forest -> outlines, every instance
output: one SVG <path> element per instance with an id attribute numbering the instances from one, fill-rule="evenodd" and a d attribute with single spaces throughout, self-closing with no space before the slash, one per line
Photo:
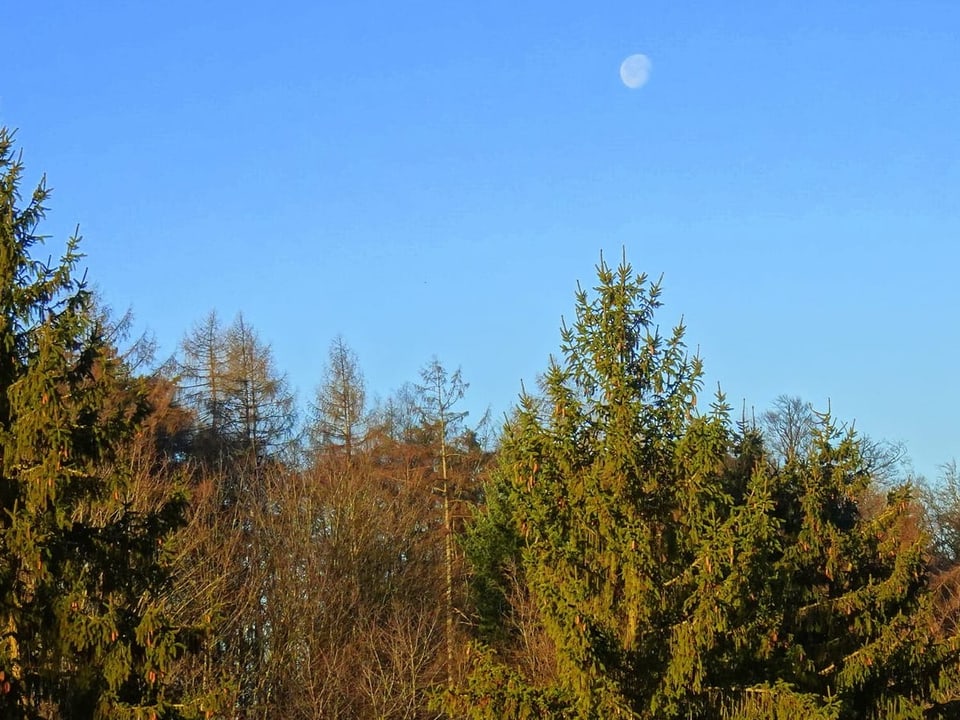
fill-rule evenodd
<path id="1" fill-rule="evenodd" d="M 1 130 L 0 143 L 0 718 L 240 718 L 419 719 L 570 718 L 891 719 L 960 717 L 960 476 L 951 464 L 935 482 L 922 482 L 903 471 L 901 446 L 859 434 L 828 409 L 785 395 L 756 417 L 735 413 L 721 392 L 705 389 L 701 360 L 689 349 L 683 325 L 661 334 L 656 316 L 662 288 L 623 259 L 599 261 L 593 286 L 577 290 L 575 310 L 536 388 L 527 388 L 500 427 L 471 423 L 463 410 L 469 380 L 436 359 L 384 401 L 369 401 L 360 361 L 343 338 L 334 339 L 305 422 L 296 421 L 295 399 L 267 346 L 243 316 L 226 322 L 212 312 L 186 331 L 175 357 L 159 362 L 146 338 L 131 337 L 131 319 L 113 314 L 89 291 L 78 237 L 48 249 L 41 225 L 50 195 L 46 185 L 24 187 L 22 157 L 11 132 Z"/>

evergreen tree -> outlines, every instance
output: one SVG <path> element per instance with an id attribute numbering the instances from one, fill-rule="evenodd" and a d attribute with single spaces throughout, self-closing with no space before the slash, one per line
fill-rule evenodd
<path id="1" fill-rule="evenodd" d="M 477 644 L 468 683 L 449 696 L 449 707 L 470 717 L 669 718 L 753 718 L 806 716 L 839 719 L 928 717 L 957 710 L 957 641 L 932 631 L 937 621 L 908 487 L 894 492 L 879 513 L 861 513 L 860 502 L 870 483 L 857 439 L 823 415 L 806 451 L 779 463 L 768 457 L 759 432 L 733 424 L 721 394 L 705 416 L 696 411 L 701 365 L 685 351 L 682 325 L 664 340 L 653 321 L 661 289 L 623 263 L 615 271 L 601 261 L 594 296 L 578 290 L 575 324 L 562 330 L 562 359 L 552 360 L 539 397 L 526 396 L 505 429 L 499 472 L 487 495 L 496 500 L 474 526 L 466 547 L 475 568 L 478 610 L 502 614 L 479 618 L 492 647 Z M 529 621 L 518 623 L 517 594 L 508 592 L 511 565 L 555 656 L 553 671 L 545 677 L 531 676 L 517 659 Z"/>
<path id="2" fill-rule="evenodd" d="M 150 512 L 134 511 L 125 500 L 130 480 L 128 467 L 112 462 L 122 444 L 132 439 L 149 408 L 141 382 L 131 376 L 105 341 L 93 314 L 85 283 L 74 279 L 79 239 L 72 237 L 60 262 L 51 265 L 33 258 L 32 251 L 43 239 L 37 232 L 49 193 L 42 181 L 24 207 L 18 191 L 23 168 L 8 131 L 0 131 L 0 495 L 0 716 L 14 718 L 126 718 L 202 716 L 212 707 L 210 699 L 186 701 L 169 692 L 168 667 L 199 636 L 192 630 L 178 627 L 164 612 L 160 598 L 169 574 L 163 541 L 181 524 L 184 503 L 181 495 Z"/>
<path id="3" fill-rule="evenodd" d="M 504 431 L 498 485 L 487 494 L 509 504 L 513 528 L 498 534 L 480 524 L 499 548 L 511 548 L 510 533 L 515 533 L 523 547 L 518 561 L 527 590 L 539 609 L 539 619 L 556 649 L 557 675 L 554 687 L 541 688 L 521 704 L 491 705 L 491 716 L 520 708 L 566 707 L 569 717 L 628 717 L 634 708 L 648 703 L 666 662 L 664 643 L 649 641 L 658 636 L 677 610 L 677 589 L 671 581 L 686 558 L 678 556 L 677 495 L 675 491 L 675 450 L 688 424 L 700 373 L 699 359 L 687 357 L 681 326 L 665 341 L 652 323 L 661 290 L 624 264 L 616 272 L 601 263 L 598 296 L 592 300 L 582 288 L 577 294 L 576 321 L 562 331 L 563 360 L 551 360 L 540 397 L 526 396 Z M 472 682 L 482 681 L 482 669 Z"/>

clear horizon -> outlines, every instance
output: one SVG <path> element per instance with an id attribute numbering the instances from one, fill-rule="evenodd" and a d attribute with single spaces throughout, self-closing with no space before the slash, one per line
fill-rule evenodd
<path id="1" fill-rule="evenodd" d="M 960 5 L 922 0 L 908 5 L 882 1 L 863 9 L 820 2 L 735 9 L 718 3 L 529 4 L 521 8 L 498 2 L 459 7 L 425 1 L 394 8 L 375 3 L 192 4 L 16 3 L 5 12 L 13 68 L 0 91 L 0 123 L 16 129 L 29 188 L 45 173 L 54 191 L 43 232 L 51 236 L 44 251 L 56 255 L 79 223 L 90 278 L 116 310 L 133 309 L 139 329 L 151 329 L 165 355 L 213 308 L 227 321 L 241 310 L 268 344 L 305 405 L 321 378 L 329 344 L 339 333 L 357 353 L 371 395 L 387 396 L 435 356 L 470 382 L 466 405 L 475 419 L 488 405 L 499 418 L 558 350 L 561 316 L 570 316 L 577 281 L 591 287 L 599 254 L 616 263 L 624 247 L 630 264 L 664 283 L 663 329 L 684 318 L 689 346 L 705 361 L 704 405 L 719 381 L 733 408 L 766 409 L 778 394 L 798 395 L 876 439 L 904 442 L 916 472 L 932 479 L 958 452 L 960 330 L 951 317 L 959 306 L 960 154 L 955 118 L 960 116 Z M 620 64 L 636 53 L 650 58 L 649 73 L 623 82 Z"/>

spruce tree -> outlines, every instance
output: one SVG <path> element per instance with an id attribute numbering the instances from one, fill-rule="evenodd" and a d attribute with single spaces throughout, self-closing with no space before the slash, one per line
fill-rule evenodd
<path id="1" fill-rule="evenodd" d="M 510 504 L 513 529 L 522 547 L 519 565 L 528 590 L 538 607 L 540 619 L 557 652 L 557 681 L 550 687 L 537 688 L 537 678 L 521 696 L 485 703 L 483 693 L 474 707 L 490 707 L 489 717 L 512 710 L 540 717 L 545 707 L 569 717 L 631 717 L 635 708 L 648 704 L 667 661 L 662 631 L 679 612 L 679 589 L 673 581 L 686 559 L 680 552 L 675 453 L 689 423 L 701 372 L 699 359 L 687 354 L 680 325 L 665 339 L 652 322 L 660 301 L 660 285 L 635 276 L 626 261 L 615 271 L 601 261 L 595 296 L 578 289 L 575 322 L 562 330 L 562 358 L 551 360 L 540 397 L 526 396 L 504 432 L 498 487 L 488 493 Z M 472 677 L 476 690 L 482 688 L 487 666 Z M 497 537 L 497 548 L 512 547 L 508 532 Z M 492 539 L 498 536 L 485 526 L 482 531 Z"/>
<path id="2" fill-rule="evenodd" d="M 70 239 L 60 262 L 44 262 L 33 255 L 43 239 L 37 232 L 49 193 L 43 181 L 22 206 L 19 191 L 23 168 L 8 131 L 0 130 L 0 511 L 0 716 L 12 718 L 140 718 L 205 716 L 213 706 L 210 698 L 178 699 L 169 690 L 168 667 L 198 636 L 198 631 L 179 627 L 164 613 L 160 597 L 169 578 L 164 541 L 182 523 L 184 498 L 177 495 L 152 512 L 135 512 L 125 500 L 131 473 L 115 460 L 118 450 L 136 434 L 138 424 L 149 410 L 143 383 L 132 377 L 103 338 L 84 282 L 73 277 L 80 257 L 77 236 Z"/>
<path id="3" fill-rule="evenodd" d="M 959 696 L 957 638 L 937 631 L 938 620 L 909 488 L 896 489 L 877 513 L 866 512 L 864 500 L 871 488 L 869 464 L 854 433 L 839 429 L 828 415 L 821 416 L 808 448 L 781 465 L 765 448 L 761 433 L 746 424 L 734 424 L 721 393 L 706 414 L 697 412 L 701 362 L 686 352 L 682 324 L 665 340 L 654 321 L 661 287 L 634 273 L 625 260 L 615 271 L 601 261 L 595 293 L 578 290 L 575 322 L 562 330 L 562 356 L 551 362 L 539 396 L 526 395 L 505 428 L 499 470 L 487 495 L 496 500 L 474 525 L 465 545 L 474 568 L 479 625 L 489 645 L 475 644 L 467 683 L 448 696 L 450 710 L 472 717 L 647 718 L 814 718 L 847 720 L 949 716 Z M 530 624 L 523 625 L 508 585 L 511 576 L 518 578 L 555 655 L 553 672 L 540 678 L 525 671 L 531 665 L 518 660 Z"/>

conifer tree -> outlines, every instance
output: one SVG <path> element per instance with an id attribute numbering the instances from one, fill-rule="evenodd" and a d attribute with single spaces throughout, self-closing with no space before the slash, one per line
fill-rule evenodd
<path id="1" fill-rule="evenodd" d="M 454 575 L 454 538 L 451 479 L 448 473 L 453 453 L 451 445 L 452 430 L 457 427 L 466 415 L 465 411 L 457 412 L 453 409 L 463 397 L 468 386 L 462 379 L 459 369 L 451 373 L 435 358 L 420 371 L 422 384 L 417 387 L 423 402 L 422 409 L 424 425 L 435 432 L 439 469 L 439 490 L 441 495 L 443 515 L 445 586 L 445 624 L 448 685 L 453 683 L 455 628 Z"/>
<path id="2" fill-rule="evenodd" d="M 781 464 L 766 452 L 759 431 L 732 423 L 722 394 L 705 415 L 696 410 L 701 361 L 685 352 L 682 324 L 663 340 L 653 320 L 661 289 L 623 263 L 615 271 L 601 261 L 594 295 L 578 290 L 575 322 L 562 330 L 562 358 L 551 361 L 540 397 L 525 396 L 505 429 L 498 473 L 487 495 L 497 500 L 475 524 L 465 546 L 477 574 L 478 610 L 502 614 L 479 618 L 491 646 L 476 644 L 468 682 L 448 696 L 450 708 L 469 717 L 648 718 L 834 718 L 839 719 L 946 717 L 957 711 L 957 638 L 939 633 L 923 552 L 926 545 L 913 518 L 909 487 L 894 491 L 880 513 L 861 513 L 861 501 L 871 482 L 858 439 L 822 415 L 807 449 Z M 555 652 L 555 669 L 547 678 L 527 675 L 517 657 L 516 619 L 505 577 L 512 565 L 536 611 L 536 620 Z"/>
<path id="3" fill-rule="evenodd" d="M 309 432 L 309 440 L 313 451 L 317 453 L 337 448 L 348 461 L 363 442 L 369 413 L 367 408 L 365 383 L 356 353 L 348 346 L 342 337 L 338 336 L 330 345 L 323 383 L 318 387 L 313 407 L 313 417 Z"/>
<path id="4" fill-rule="evenodd" d="M 242 465 L 259 467 L 267 460 L 277 460 L 289 447 L 295 418 L 293 393 L 289 390 L 285 375 L 277 372 L 270 347 L 263 342 L 241 312 L 229 327 L 223 327 L 215 311 L 210 313 L 182 340 L 182 358 L 175 367 L 179 389 L 179 400 L 194 412 L 196 419 L 193 455 L 208 467 L 230 472 Z M 232 497 L 241 490 L 234 488 L 227 494 Z"/>
<path id="5" fill-rule="evenodd" d="M 84 283 L 73 278 L 78 259 L 78 237 L 71 238 L 59 263 L 42 262 L 32 255 L 43 239 L 37 232 L 49 193 L 42 181 L 22 207 L 19 189 L 23 168 L 8 131 L 0 130 L 0 509 L 0 716 L 14 718 L 128 718 L 204 716 L 211 710 L 211 699 L 183 700 L 169 691 L 168 667 L 199 636 L 165 616 L 160 598 L 168 576 L 163 542 L 182 522 L 183 497 L 175 497 L 152 512 L 134 512 L 125 500 L 130 478 L 128 470 L 113 460 L 119 447 L 136 433 L 137 425 L 148 409 L 143 386 L 131 376 L 105 342 L 94 318 Z"/>
<path id="6" fill-rule="evenodd" d="M 573 717 L 631 717 L 634 708 L 646 704 L 666 661 L 663 642 L 652 642 L 677 611 L 676 590 L 670 582 L 686 559 L 677 553 L 678 535 L 674 452 L 687 427 L 700 375 L 700 361 L 687 355 L 680 326 L 665 340 L 652 323 L 661 289 L 623 263 L 616 272 L 601 262 L 596 298 L 578 289 L 575 322 L 562 330 L 562 360 L 551 359 L 540 397 L 525 396 L 504 434 L 499 482 L 507 491 L 494 489 L 491 495 L 508 496 L 515 531 L 522 544 L 521 568 L 528 589 L 537 604 L 541 622 L 557 650 L 557 684 L 495 708 L 488 717 L 513 710 L 538 714 L 545 707 L 565 707 L 563 715 Z M 482 685 L 483 669 L 472 680 Z M 511 547 L 500 535 L 499 547 Z M 649 668 L 642 678 L 635 670 Z"/>

